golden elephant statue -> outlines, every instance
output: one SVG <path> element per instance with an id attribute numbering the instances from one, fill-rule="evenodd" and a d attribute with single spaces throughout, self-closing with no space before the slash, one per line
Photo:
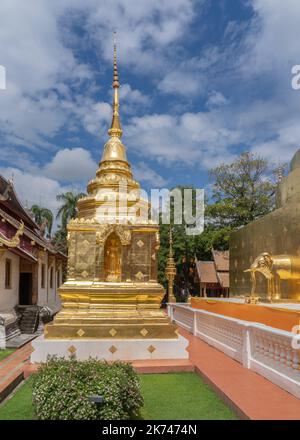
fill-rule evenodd
<path id="1" fill-rule="evenodd" d="M 255 259 L 250 268 L 243 272 L 250 272 L 252 284 L 251 297 L 255 296 L 256 284 L 256 274 L 261 273 L 267 280 L 267 299 L 271 301 L 274 299 L 281 299 L 281 280 L 296 280 L 300 281 L 300 256 L 284 255 L 277 255 L 273 256 L 267 252 L 264 252 Z"/>

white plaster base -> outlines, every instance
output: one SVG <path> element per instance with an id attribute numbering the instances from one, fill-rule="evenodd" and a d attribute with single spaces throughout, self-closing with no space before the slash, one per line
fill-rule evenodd
<path id="1" fill-rule="evenodd" d="M 126 339 L 86 339 L 82 340 L 76 339 L 45 339 L 43 335 L 32 341 L 33 351 L 31 355 L 31 363 L 36 363 L 45 362 L 48 356 L 53 356 L 55 355 L 59 357 L 70 358 L 73 348 L 76 347 L 75 355 L 77 360 L 85 360 L 90 358 L 90 357 L 109 361 L 124 360 L 129 361 L 133 360 L 172 359 L 188 359 L 189 355 L 187 349 L 189 341 L 180 335 L 177 339 Z M 156 349 L 152 352 L 147 349 L 152 346 Z M 109 350 L 113 347 L 117 349 L 113 353 Z"/>

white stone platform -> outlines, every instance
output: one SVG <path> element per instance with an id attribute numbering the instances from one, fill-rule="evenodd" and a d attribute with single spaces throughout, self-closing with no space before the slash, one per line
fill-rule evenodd
<path id="1" fill-rule="evenodd" d="M 86 360 L 92 357 L 100 360 L 113 361 L 121 360 L 126 361 L 138 360 L 169 359 L 188 359 L 189 355 L 187 349 L 189 342 L 186 338 L 180 336 L 176 339 L 102 339 L 45 339 L 43 335 L 32 341 L 33 351 L 31 355 L 31 363 L 36 363 L 45 362 L 48 356 L 54 356 L 63 357 L 67 359 L 73 356 L 78 360 Z"/>

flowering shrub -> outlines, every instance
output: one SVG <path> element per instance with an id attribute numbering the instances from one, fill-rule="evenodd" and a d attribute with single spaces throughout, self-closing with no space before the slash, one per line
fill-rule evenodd
<path id="1" fill-rule="evenodd" d="M 130 364 L 120 362 L 108 363 L 91 359 L 87 361 L 66 360 L 59 358 L 49 358 L 47 362 L 43 364 L 34 378 L 33 389 L 33 402 L 36 413 L 39 419 L 58 420 L 73 420 L 77 419 L 94 420 L 116 420 L 127 419 L 138 416 L 139 410 L 143 405 L 143 399 L 140 392 L 139 380 L 137 375 Z M 101 395 L 104 400 L 103 404 L 97 405 L 89 401 L 90 395 Z"/>

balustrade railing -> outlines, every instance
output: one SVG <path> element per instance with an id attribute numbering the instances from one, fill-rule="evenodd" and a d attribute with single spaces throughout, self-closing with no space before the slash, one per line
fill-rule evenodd
<path id="1" fill-rule="evenodd" d="M 300 335 L 296 335 L 291 332 L 281 330 L 261 324 L 244 321 L 193 308 L 186 304 L 176 304 L 168 304 L 168 312 L 171 318 L 181 326 L 211 345 L 243 364 L 246 368 L 250 368 L 291 393 L 300 399 Z"/>

